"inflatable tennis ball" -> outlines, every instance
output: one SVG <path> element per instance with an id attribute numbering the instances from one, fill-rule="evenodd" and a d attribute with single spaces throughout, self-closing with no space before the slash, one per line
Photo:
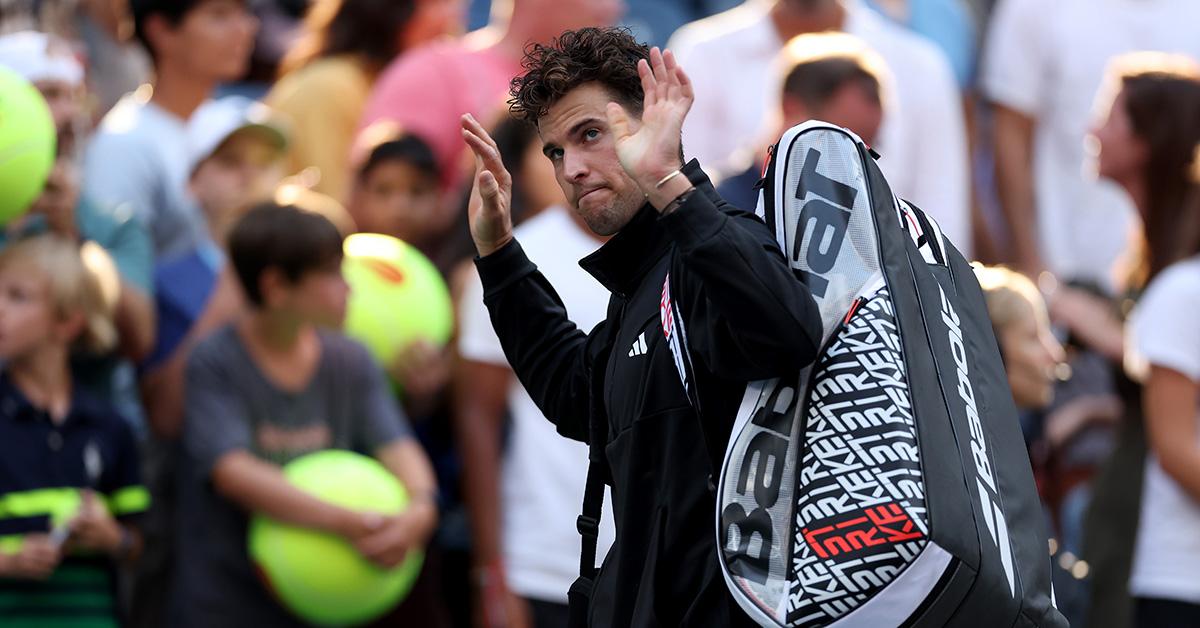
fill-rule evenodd
<path id="1" fill-rule="evenodd" d="M 448 290 L 440 273 L 427 258 L 411 245 L 387 235 L 359 233 L 349 236 L 344 243 L 343 275 L 351 287 L 344 328 L 346 333 L 366 345 L 374 358 L 386 369 L 390 369 L 408 346 L 417 339 L 423 339 L 439 347 L 448 341 L 452 332 L 453 312 Z"/>
<path id="2" fill-rule="evenodd" d="M 0 225 L 6 225 L 24 214 L 41 193 L 54 161 L 56 146 L 56 129 L 47 104 L 34 86 L 17 74 L 6 68 L 0 67 L 0 191 Z"/>
<path id="3" fill-rule="evenodd" d="M 258 515 L 251 522 L 248 539 L 249 553 L 278 599 L 293 613 L 305 621 L 320 625 L 348 625 L 368 622 L 390 611 L 408 594 L 421 569 L 423 552 L 410 551 L 402 565 L 390 570 L 380 568 L 366 559 L 344 538 L 319 531 L 286 525 Z M 283 473 L 292 484 L 322 500 L 356 511 L 398 514 L 409 502 L 406 491 L 397 479 L 375 460 L 349 451 L 327 450 L 302 456 L 285 465 Z"/>

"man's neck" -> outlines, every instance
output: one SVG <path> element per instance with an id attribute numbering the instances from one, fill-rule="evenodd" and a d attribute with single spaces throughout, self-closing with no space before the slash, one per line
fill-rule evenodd
<path id="1" fill-rule="evenodd" d="M 151 102 L 182 120 L 186 121 L 203 102 L 208 99 L 216 86 L 214 82 L 198 79 L 181 70 L 167 66 L 159 66 L 156 70 L 156 75 Z"/>
<path id="2" fill-rule="evenodd" d="M 66 347 L 46 347 L 34 353 L 11 361 L 7 368 L 14 384 L 32 405 L 47 412 L 54 423 L 60 423 L 65 419 L 70 407 L 72 385 Z"/>
<path id="3" fill-rule="evenodd" d="M 777 0 L 770 9 L 769 14 L 773 25 L 782 42 L 786 42 L 793 38 L 802 34 L 838 30 L 842 28 L 846 18 L 846 10 L 841 2 L 831 3 L 827 9 L 801 12 L 788 7 L 785 0 Z"/>

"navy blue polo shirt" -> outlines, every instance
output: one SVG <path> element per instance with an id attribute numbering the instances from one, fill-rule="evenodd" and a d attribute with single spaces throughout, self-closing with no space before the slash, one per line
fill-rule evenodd
<path id="1" fill-rule="evenodd" d="M 53 423 L 46 412 L 31 405 L 6 373 L 0 373 L 0 552 L 17 553 L 26 534 L 48 533 L 67 524 L 80 505 L 82 489 L 93 489 L 118 519 L 127 520 L 147 510 L 150 496 L 141 482 L 139 452 L 130 426 L 110 406 L 86 394 L 76 385 L 68 414 L 60 424 Z M 0 626 L 46 625 L 95 626 L 116 625 L 111 563 L 102 556 L 69 556 L 65 558 L 51 578 L 44 582 L 0 579 Z"/>

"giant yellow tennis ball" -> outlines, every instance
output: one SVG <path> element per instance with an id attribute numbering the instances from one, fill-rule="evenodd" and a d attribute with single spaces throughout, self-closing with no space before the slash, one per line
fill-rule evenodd
<path id="1" fill-rule="evenodd" d="M 424 339 L 437 346 L 443 346 L 450 337 L 453 324 L 453 313 L 449 293 L 441 274 L 428 259 L 412 246 L 398 239 L 386 235 L 361 233 L 349 236 L 344 243 L 343 275 L 351 288 L 344 327 L 347 334 L 365 344 L 375 359 L 386 368 L 393 367 L 398 356 L 416 339 Z"/>
<path id="2" fill-rule="evenodd" d="M 383 569 L 366 560 L 345 538 L 313 530 L 286 525 L 257 515 L 251 522 L 248 540 L 249 552 L 275 594 L 285 607 L 307 622 L 322 625 L 348 625 L 368 622 L 390 611 L 407 595 L 420 571 L 424 553 L 411 550 L 402 565 L 390 570 Z M 392 514 L 400 512 L 408 502 L 407 493 L 398 480 L 375 460 L 349 451 L 327 450 L 302 456 L 285 465 L 283 473 L 292 484 L 322 500 L 356 511 Z"/>
<path id="3" fill-rule="evenodd" d="M 5 225 L 24 214 L 41 193 L 55 158 L 56 136 L 55 126 L 47 105 L 35 87 L 19 75 L 6 68 L 0 67 L 0 192 L 0 225 Z"/>

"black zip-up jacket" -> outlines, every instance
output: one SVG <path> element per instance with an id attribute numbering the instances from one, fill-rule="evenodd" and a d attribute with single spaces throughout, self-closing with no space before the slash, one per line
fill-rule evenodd
<path id="1" fill-rule="evenodd" d="M 773 377 L 813 361 L 820 341 L 820 320 L 809 290 L 794 276 L 768 227 L 754 215 L 724 203 L 694 159 L 683 171 L 697 188 L 678 209 L 663 217 L 647 204 L 624 229 L 580 264 L 612 293 L 607 318 L 588 334 L 576 328 L 555 291 L 515 241 L 477 261 L 489 314 L 511 366 L 538 406 L 564 436 L 588 443 L 591 421 L 607 428 L 603 449 L 616 519 L 616 539 L 597 576 L 590 611 L 591 626 L 752 626 L 727 592 L 716 555 L 714 469 L 720 462 L 747 381 Z M 686 342 L 691 361 L 692 403 L 683 385 L 664 327 Z M 682 325 L 662 322 L 668 273 L 670 294 Z"/>

